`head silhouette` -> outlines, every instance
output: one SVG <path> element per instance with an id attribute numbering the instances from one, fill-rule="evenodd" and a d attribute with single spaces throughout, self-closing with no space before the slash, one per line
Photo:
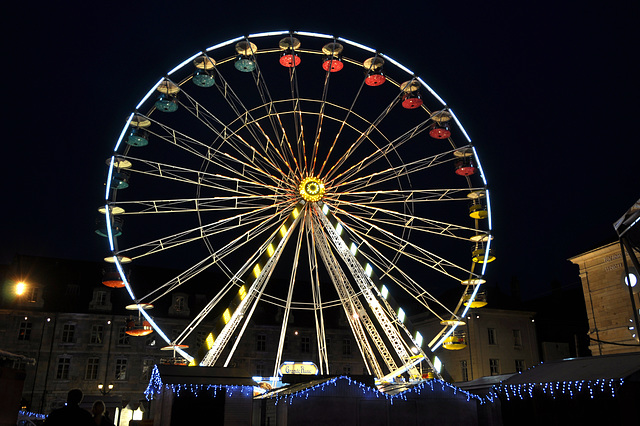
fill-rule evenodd
<path id="1" fill-rule="evenodd" d="M 101 400 L 96 400 L 93 404 L 92 409 L 92 413 L 94 416 L 98 416 L 102 415 L 105 411 L 105 405 L 103 401 Z"/>
<path id="2" fill-rule="evenodd" d="M 70 405 L 79 405 L 83 398 L 83 392 L 79 389 L 72 389 L 68 392 L 67 399 L 67 404 Z"/>

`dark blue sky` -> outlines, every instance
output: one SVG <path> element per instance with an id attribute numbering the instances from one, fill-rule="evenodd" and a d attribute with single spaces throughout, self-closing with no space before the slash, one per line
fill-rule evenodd
<path id="1" fill-rule="evenodd" d="M 637 52 L 640 15 L 638 2 L 582 2 L 576 7 L 551 2 L 481 2 L 423 2 L 419 6 L 372 2 L 356 6 L 310 2 L 283 3 L 288 8 L 277 8 L 267 3 L 200 2 L 187 4 L 163 1 L 130 3 L 107 2 L 71 7 L 56 3 L 9 7 L 3 26 L 4 63 L 3 70 L 4 95 L 5 159 L 2 169 L 2 230 L 0 262 L 5 263 L 18 253 L 99 261 L 106 253 L 105 242 L 93 233 L 96 208 L 103 198 L 104 161 L 110 153 L 124 120 L 152 84 L 169 69 L 197 51 L 236 36 L 271 30 L 306 30 L 338 35 L 377 48 L 415 71 L 451 105 L 474 141 L 485 169 L 493 200 L 496 262 L 491 265 L 487 279 L 504 287 L 517 274 L 526 295 L 544 294 L 553 278 L 578 281 L 577 273 L 566 259 L 615 237 L 612 225 L 640 196 L 636 166 L 640 149 L 635 125 L 640 114 Z"/>

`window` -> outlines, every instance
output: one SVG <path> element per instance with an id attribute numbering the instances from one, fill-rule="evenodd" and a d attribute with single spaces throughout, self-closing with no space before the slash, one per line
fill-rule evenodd
<path id="1" fill-rule="evenodd" d="M 190 311 L 188 301 L 188 295 L 182 293 L 172 294 L 172 303 L 169 309 L 169 315 L 175 315 L 183 317 L 189 315 Z"/>
<path id="2" fill-rule="evenodd" d="M 256 365 L 256 375 L 260 377 L 265 377 L 266 370 L 265 367 L 264 363 L 260 362 L 259 361 Z"/>
<path id="3" fill-rule="evenodd" d="M 27 365 L 24 359 L 14 359 L 12 366 L 13 369 L 18 370 L 26 370 L 26 365 Z"/>
<path id="4" fill-rule="evenodd" d="M 467 360 L 462 360 L 460 361 L 461 373 L 461 381 L 467 381 L 469 380 L 468 373 L 468 367 Z"/>
<path id="5" fill-rule="evenodd" d="M 514 344 L 514 348 L 521 348 L 522 346 L 522 340 L 521 331 L 518 329 L 514 329 L 513 332 Z"/>
<path id="6" fill-rule="evenodd" d="M 65 343 L 73 343 L 74 339 L 75 328 L 75 324 L 65 324 L 63 325 L 62 336 L 62 342 Z"/>
<path id="7" fill-rule="evenodd" d="M 305 353 L 309 353 L 310 351 L 310 338 L 308 337 L 301 337 L 301 352 Z"/>
<path id="8" fill-rule="evenodd" d="M 261 352 L 266 351 L 266 335 L 257 335 L 256 338 L 256 351 L 260 351 Z"/>
<path id="9" fill-rule="evenodd" d="M 185 310 L 186 306 L 186 300 L 184 296 L 175 296 L 174 301 L 174 308 L 175 312 L 181 312 Z"/>
<path id="10" fill-rule="evenodd" d="M 103 326 L 101 325 L 94 324 L 92 327 L 90 338 L 90 343 L 93 344 L 99 344 L 103 343 L 103 339 L 104 333 Z"/>
<path id="11" fill-rule="evenodd" d="M 490 359 L 490 373 L 492 376 L 501 374 L 500 373 L 500 369 L 499 360 L 497 359 Z"/>
<path id="12" fill-rule="evenodd" d="M 343 367 L 343 374 L 346 375 L 350 375 L 351 373 L 351 367 L 348 365 L 347 365 Z"/>
<path id="13" fill-rule="evenodd" d="M 196 334 L 196 349 L 198 349 L 204 346 L 208 333 L 203 331 L 198 331 Z"/>
<path id="14" fill-rule="evenodd" d="M 94 300 L 96 304 L 97 305 L 102 306 L 106 305 L 108 300 L 107 293 L 106 291 L 96 291 L 94 296 Z"/>
<path id="15" fill-rule="evenodd" d="M 515 360 L 515 368 L 517 373 L 521 373 L 526 369 L 524 360 L 517 360 L 519 359 Z"/>
<path id="16" fill-rule="evenodd" d="M 143 382 L 148 382 L 150 379 L 151 373 L 153 370 L 154 364 L 155 364 L 153 359 L 144 359 L 143 362 L 141 380 Z"/>
<path id="17" fill-rule="evenodd" d="M 488 344 L 491 345 L 497 345 L 497 333 L 495 328 L 488 328 Z"/>
<path id="18" fill-rule="evenodd" d="M 85 380 L 96 380 L 98 377 L 99 358 L 95 357 L 90 357 L 87 361 L 85 373 Z"/>
<path id="19" fill-rule="evenodd" d="M 72 298 L 78 295 L 79 293 L 80 286 L 76 284 L 68 284 L 66 288 L 65 293 L 65 297 Z"/>
<path id="20" fill-rule="evenodd" d="M 25 341 L 30 340 L 30 337 L 32 329 L 32 323 L 30 322 L 24 321 L 20 323 L 19 329 L 18 340 Z"/>
<path id="21" fill-rule="evenodd" d="M 119 358 L 121 359 L 116 359 L 115 374 L 115 380 L 126 380 L 127 376 L 127 359 Z"/>
<path id="22" fill-rule="evenodd" d="M 130 337 L 126 332 L 126 326 L 123 326 L 119 328 L 118 341 L 118 345 L 129 345 L 130 343 Z"/>
<path id="23" fill-rule="evenodd" d="M 348 338 L 344 338 L 342 344 L 342 349 L 343 355 L 351 355 L 351 340 Z"/>
<path id="24" fill-rule="evenodd" d="M 28 287 L 23 294 L 22 299 L 27 302 L 30 303 L 36 303 L 37 301 L 37 295 L 38 293 L 36 288 L 34 287 Z"/>
<path id="25" fill-rule="evenodd" d="M 58 358 L 58 363 L 57 367 L 56 378 L 62 380 L 69 380 L 69 371 L 70 367 L 71 357 L 66 356 L 62 356 Z"/>

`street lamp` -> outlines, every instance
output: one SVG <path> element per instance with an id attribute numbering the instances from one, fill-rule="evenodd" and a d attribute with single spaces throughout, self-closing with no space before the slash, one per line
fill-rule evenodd
<path id="1" fill-rule="evenodd" d="M 102 382 L 97 385 L 100 392 L 103 396 L 106 396 L 113 388 L 114 386 L 111 382 L 105 389 L 105 387 Z"/>
<path id="2" fill-rule="evenodd" d="M 19 296 L 23 295 L 25 293 L 26 289 L 26 283 L 25 283 L 21 281 L 16 284 L 15 290 L 15 294 Z"/>

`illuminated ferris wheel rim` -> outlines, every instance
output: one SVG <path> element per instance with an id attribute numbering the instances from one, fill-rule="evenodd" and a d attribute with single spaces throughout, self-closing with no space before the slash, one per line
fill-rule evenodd
<path id="1" fill-rule="evenodd" d="M 207 48 L 205 52 L 213 52 L 221 48 L 243 40 L 248 40 L 274 36 L 300 36 L 322 38 L 344 43 L 350 46 L 379 56 L 403 71 L 415 80 L 446 108 L 446 104 L 421 78 L 415 76 L 413 72 L 388 56 L 378 52 L 374 49 L 341 37 L 335 37 L 323 34 L 304 32 L 279 31 L 259 33 L 246 36 L 237 37 Z M 298 190 L 303 200 L 310 202 L 321 201 L 325 195 L 324 190 L 324 181 L 314 176 L 310 176 L 300 181 Z M 109 244 L 113 254 L 111 258 L 116 265 L 131 297 L 135 301 L 137 300 L 124 272 L 120 258 L 115 249 L 115 239 L 109 225 L 110 205 L 110 192 L 109 185 L 107 185 L 105 211 Z M 198 52 L 181 63 L 168 72 L 165 77 L 159 80 L 143 98 L 136 107 L 137 111 L 149 98 L 157 89 L 160 84 L 199 57 L 203 52 Z M 108 183 L 114 171 L 117 156 L 117 152 L 136 113 L 134 112 L 128 118 L 114 149 L 114 154 L 111 158 L 108 171 Z M 486 180 L 475 148 L 471 147 L 479 170 L 479 174 L 483 181 L 488 213 L 488 228 L 487 233 L 491 234 L 491 208 L 489 200 L 489 192 L 486 186 Z M 440 346 L 445 339 L 452 334 L 458 324 L 455 323 L 436 341 L 432 341 L 431 345 L 433 350 Z M 471 139 L 451 109 L 447 107 L 454 121 L 470 145 Z M 491 238 L 486 241 L 486 250 L 480 278 L 484 275 L 490 250 Z M 139 311 L 153 324 L 155 330 L 160 330 L 141 304 Z M 462 318 L 466 316 L 469 306 L 457 317 Z M 476 284 L 471 301 L 481 287 Z M 183 353 L 178 349 L 186 359 L 192 358 L 187 354 Z M 269 52 L 255 51 L 256 55 Z M 252 110 L 257 110 L 263 106 L 259 105 Z M 283 102 L 286 100 L 277 100 L 274 102 Z M 228 58 L 219 63 L 233 59 Z M 163 336 L 166 341 L 170 341 L 167 337 Z M 301 49 L 300 52 L 309 52 Z"/>

